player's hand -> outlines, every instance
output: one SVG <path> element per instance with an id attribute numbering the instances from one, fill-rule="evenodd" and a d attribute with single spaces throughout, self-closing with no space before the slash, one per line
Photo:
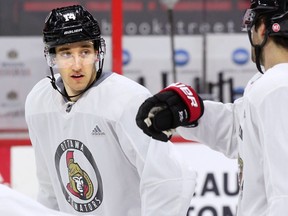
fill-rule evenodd
<path id="1" fill-rule="evenodd" d="M 199 118 L 203 115 L 204 111 L 204 107 L 203 102 L 199 95 L 191 87 L 181 83 L 174 83 L 153 96 L 145 100 L 145 101 L 140 107 L 137 114 L 136 118 L 136 122 L 138 126 L 142 129 L 145 134 L 152 137 L 157 140 L 166 141 L 170 140 L 176 127 L 181 126 L 197 126 Z"/>

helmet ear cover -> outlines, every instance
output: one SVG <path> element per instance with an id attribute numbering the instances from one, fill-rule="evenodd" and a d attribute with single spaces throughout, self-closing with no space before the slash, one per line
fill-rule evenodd
<path id="1" fill-rule="evenodd" d="M 243 17 L 242 30 L 248 32 L 249 39 L 251 46 L 253 46 L 255 50 L 256 65 L 259 72 L 263 73 L 261 66 L 261 60 L 260 62 L 262 50 L 266 43 L 269 37 L 272 37 L 276 44 L 283 45 L 288 48 L 288 44 L 286 41 L 285 37 L 288 37 L 288 28 L 286 27 L 288 23 L 287 21 L 288 17 L 287 13 L 288 1 L 286 0 L 251 0 L 251 4 L 250 9 L 246 10 L 245 14 Z M 254 25 L 256 32 L 261 23 L 264 23 L 266 30 L 263 41 L 259 44 L 254 44 L 252 40 L 252 29 Z"/>

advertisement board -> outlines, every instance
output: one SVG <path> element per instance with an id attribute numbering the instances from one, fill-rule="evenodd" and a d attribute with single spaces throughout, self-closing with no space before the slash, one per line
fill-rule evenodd
<path id="1" fill-rule="evenodd" d="M 0 24 L 0 31 L 1 35 L 16 35 L 18 36 L 31 35 L 37 36 L 41 34 L 46 17 L 52 9 L 75 4 L 80 4 L 89 10 L 99 22 L 103 34 L 107 36 L 111 36 L 111 0 L 100 0 L 96 1 L 90 0 L 73 1 L 45 0 L 37 0 L 31 1 L 27 0 L 15 1 L 0 0 L 0 12 L 3 16 L 1 18 L 3 25 Z M 205 32 L 210 33 L 237 33 L 241 31 L 240 27 L 243 14 L 245 9 L 249 8 L 250 1 L 245 0 L 181 0 L 176 3 L 173 9 L 174 13 L 175 31 L 175 35 L 199 35 Z M 157 36 L 164 35 L 169 35 L 170 30 L 166 7 L 158 1 L 152 0 L 122 0 L 123 16 L 123 35 L 132 36 L 140 35 L 144 36 L 151 35 Z"/>
<path id="2" fill-rule="evenodd" d="M 36 82 L 45 76 L 47 68 L 44 57 L 42 39 L 39 37 L 0 37 L 0 44 L 1 48 L 0 57 L 0 88 L 1 92 L 0 97 L 0 132 L 7 132 L 22 131 L 27 129 L 24 117 L 24 108 L 26 96 Z"/>
<path id="3" fill-rule="evenodd" d="M 175 52 L 174 50 L 176 69 L 176 80 L 173 80 L 172 67 L 172 53 L 170 43 L 170 39 L 168 36 L 132 37 L 124 37 L 123 64 L 123 75 L 124 75 L 138 82 L 141 81 L 152 93 L 156 93 L 173 82 L 183 82 L 194 86 L 194 81 L 196 77 L 200 77 L 202 73 L 202 37 L 198 36 L 190 37 L 192 36 L 177 36 L 175 39 Z"/>
<path id="4" fill-rule="evenodd" d="M 219 84 L 219 75 L 221 75 L 224 82 L 223 88 L 224 94 L 223 98 L 223 102 L 232 102 L 229 99 L 230 94 L 228 84 L 228 80 L 231 79 L 233 80 L 233 91 L 235 95 L 235 99 L 243 94 L 244 89 L 246 85 L 249 80 L 254 74 L 258 72 L 255 63 L 252 62 L 251 57 L 251 46 L 248 37 L 247 33 L 240 33 L 236 34 L 207 34 L 207 57 L 207 82 L 215 85 L 213 93 L 217 95 L 219 94 L 219 86 L 216 85 Z"/>

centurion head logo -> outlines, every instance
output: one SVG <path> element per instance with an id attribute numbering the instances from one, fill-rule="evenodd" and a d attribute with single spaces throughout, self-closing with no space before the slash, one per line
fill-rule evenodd
<path id="1" fill-rule="evenodd" d="M 87 200 L 90 199 L 93 194 L 93 185 L 87 173 L 74 161 L 74 157 L 73 155 L 74 151 L 67 151 L 66 156 L 66 161 L 68 169 L 69 181 L 69 182 L 66 187 L 73 195 L 78 197 L 83 200 Z"/>
<path id="2" fill-rule="evenodd" d="M 95 210 L 102 204 L 103 198 L 103 188 L 102 179 L 100 173 L 93 157 L 91 153 L 87 147 L 81 142 L 77 140 L 67 139 L 60 143 L 55 153 L 55 165 L 57 172 L 59 182 L 61 186 L 62 191 L 66 200 L 76 211 L 81 212 L 91 212 Z"/>

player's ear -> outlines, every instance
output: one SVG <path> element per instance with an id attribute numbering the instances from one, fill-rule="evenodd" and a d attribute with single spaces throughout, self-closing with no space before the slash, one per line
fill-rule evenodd
<path id="1" fill-rule="evenodd" d="M 266 27 L 265 22 L 264 24 L 264 19 L 261 19 L 261 23 L 259 27 L 258 26 L 258 31 L 261 36 L 264 37 L 266 33 L 267 28 Z"/>
<path id="2" fill-rule="evenodd" d="M 95 49 L 95 53 L 96 59 L 95 57 L 95 62 L 98 62 L 100 58 L 99 51 Z"/>
<path id="3" fill-rule="evenodd" d="M 253 36 L 255 44 L 261 44 L 265 37 L 267 27 L 266 29 L 266 27 L 264 18 L 260 18 L 260 20 L 258 20 L 258 21 L 254 26 L 254 34 L 253 32 L 254 38 Z"/>

